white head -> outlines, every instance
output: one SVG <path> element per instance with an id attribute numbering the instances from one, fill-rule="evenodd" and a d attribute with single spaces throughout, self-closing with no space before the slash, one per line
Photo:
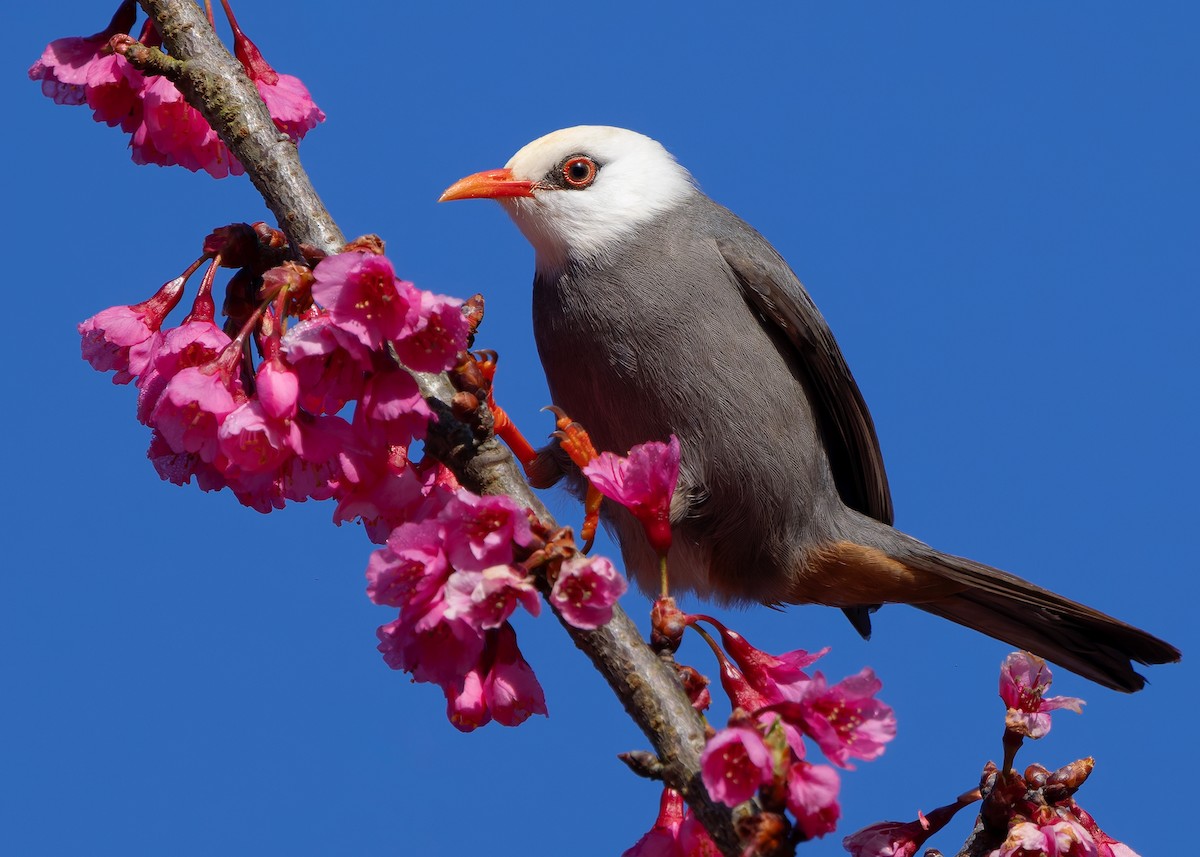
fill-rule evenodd
<path id="1" fill-rule="evenodd" d="M 639 226 L 678 205 L 697 191 L 690 175 L 658 142 L 632 131 L 608 126 L 579 126 L 556 131 L 527 144 L 512 157 L 504 169 L 475 174 L 459 181 L 444 193 L 441 200 L 472 198 L 497 198 L 536 250 L 539 269 L 559 268 L 568 260 L 587 263 L 599 261 Z"/>

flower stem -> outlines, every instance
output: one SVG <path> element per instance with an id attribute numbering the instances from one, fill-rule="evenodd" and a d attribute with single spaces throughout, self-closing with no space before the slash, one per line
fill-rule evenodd
<path id="1" fill-rule="evenodd" d="M 1006 729 L 1004 733 L 1003 741 L 1004 755 L 1000 773 L 1001 777 L 1006 777 L 1013 769 L 1016 754 L 1023 742 L 1023 736 L 1014 730 Z"/>
<path id="2" fill-rule="evenodd" d="M 688 625 L 707 642 L 719 660 L 725 660 L 725 656 L 723 651 L 720 646 L 710 633 L 698 624 L 693 622 Z"/>

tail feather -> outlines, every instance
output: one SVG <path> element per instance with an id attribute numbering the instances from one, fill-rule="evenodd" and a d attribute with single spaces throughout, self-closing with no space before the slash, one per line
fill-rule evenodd
<path id="1" fill-rule="evenodd" d="M 1010 574 L 975 561 L 942 553 L 903 535 L 903 545 L 888 551 L 892 558 L 917 573 L 931 574 L 963 586 L 959 593 L 912 605 L 924 610 L 1039 655 L 1104 686 L 1126 692 L 1141 690 L 1146 680 L 1132 668 L 1131 661 L 1149 665 L 1179 661 L 1180 653 L 1175 647 L 1146 632 Z"/>

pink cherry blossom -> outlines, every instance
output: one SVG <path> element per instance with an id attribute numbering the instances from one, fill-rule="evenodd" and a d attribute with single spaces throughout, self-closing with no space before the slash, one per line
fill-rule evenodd
<path id="1" fill-rule="evenodd" d="M 278 73 L 266 61 L 258 48 L 242 31 L 227 0 L 221 1 L 234 33 L 234 52 L 258 90 L 277 128 L 297 142 L 310 130 L 325 119 L 325 114 L 316 106 L 304 84 L 294 76 Z"/>
<path id="2" fill-rule="evenodd" d="M 1052 682 L 1052 675 L 1044 660 L 1027 652 L 1014 652 L 1008 656 L 1002 665 L 999 684 L 999 694 L 1007 706 L 1006 727 L 1010 732 L 1036 739 L 1050 732 L 1051 724 L 1050 710 L 1065 709 L 1080 713 L 1084 700 L 1070 697 L 1043 697 Z"/>
<path id="3" fill-rule="evenodd" d="M 493 719 L 504 725 L 516 725 L 536 713 L 546 714 L 544 694 L 517 647 L 515 633 L 506 620 L 520 604 L 536 615 L 541 608 L 534 582 L 519 568 L 504 566 L 475 571 L 454 570 L 446 561 L 442 521 L 428 517 L 423 521 L 404 524 L 391 531 L 386 547 L 373 553 L 367 570 L 368 592 L 374 602 L 401 607 L 400 617 L 379 629 L 380 650 L 389 666 L 410 672 L 416 681 L 439 683 L 446 695 L 451 722 L 466 732 Z"/>
<path id="4" fill-rule="evenodd" d="M 513 557 L 512 544 L 528 545 L 532 537 L 527 514 L 509 498 L 502 496 L 479 497 L 460 490 L 446 505 L 441 517 L 445 524 L 446 549 L 452 563 L 457 568 L 465 570 L 480 570 L 492 566 L 509 564 Z"/>
<path id="5" fill-rule="evenodd" d="M 484 683 L 484 696 L 493 717 L 497 722 L 507 726 L 516 726 L 535 714 L 547 715 L 544 693 L 531 668 L 518 650 L 515 632 L 508 623 L 504 623 L 495 633 L 493 659 Z"/>
<path id="6" fill-rule="evenodd" d="M 93 111 L 94 120 L 112 126 L 120 126 L 122 130 L 131 133 L 141 124 L 143 116 L 142 93 L 146 84 L 144 75 L 127 61 L 125 57 L 117 53 L 111 53 L 100 57 L 88 66 L 85 90 L 86 102 Z"/>
<path id="7" fill-rule="evenodd" d="M 1093 838 L 1081 825 L 1074 821 L 1059 819 L 1043 825 L 1032 822 L 1021 822 L 1010 827 L 1007 837 L 999 849 L 994 852 L 995 857 L 1099 857 L 1099 850 Z"/>
<path id="8" fill-rule="evenodd" d="M 461 689 L 444 688 L 447 699 L 447 717 L 453 726 L 463 732 L 469 732 L 486 724 L 493 719 L 484 694 L 484 677 L 477 665 L 465 674 Z"/>
<path id="9" fill-rule="evenodd" d="M 665 554 L 671 543 L 670 518 L 671 501 L 678 481 L 681 451 L 678 439 L 673 434 L 666 444 L 653 441 L 635 446 L 626 458 L 610 452 L 603 452 L 582 470 L 593 485 L 605 496 L 627 507 L 642 524 L 652 547 L 661 554 Z"/>
<path id="10" fill-rule="evenodd" d="M 335 414 L 349 401 L 358 399 L 364 386 L 366 373 L 371 367 L 370 351 L 358 339 L 337 327 L 327 312 L 292 325 L 281 339 L 282 353 L 299 379 L 300 393 L 300 405 L 313 414 L 325 413 Z"/>
<path id="11" fill-rule="evenodd" d="M 814 654 L 799 649 L 776 657 L 754 647 L 743 637 L 709 615 L 693 614 L 686 617 L 689 625 L 703 620 L 716 628 L 721 636 L 725 651 L 710 641 L 719 663 L 721 683 L 733 705 L 753 716 L 763 730 L 770 730 L 780 718 L 775 709 L 782 703 L 802 700 L 811 680 L 803 670 L 825 654 L 828 648 Z M 785 718 L 780 726 L 787 744 L 798 759 L 807 755 L 802 732 L 794 721 Z"/>
<path id="12" fill-rule="evenodd" d="M 277 73 L 274 83 L 269 83 L 262 77 L 252 78 L 277 128 L 297 142 L 326 118 L 324 112 L 316 106 L 308 89 L 300 79 L 289 74 Z"/>
<path id="13" fill-rule="evenodd" d="M 241 504 L 264 514 L 286 506 L 286 500 L 282 494 L 277 469 L 264 470 L 256 472 L 242 468 L 226 459 L 222 469 L 230 490 Z M 291 460 L 289 456 L 284 461 Z"/>
<path id="14" fill-rule="evenodd" d="M 425 291 L 415 290 L 413 306 L 415 317 L 411 331 L 396 341 L 395 346 L 400 362 L 411 369 L 426 372 L 443 372 L 453 367 L 459 352 L 465 349 L 469 326 L 466 318 L 463 314 L 461 301 Z"/>
<path id="15" fill-rule="evenodd" d="M 540 612 L 541 600 L 533 581 L 522 569 L 509 565 L 498 565 L 479 571 L 455 571 L 446 582 L 447 619 L 463 619 L 476 628 L 482 630 L 494 629 L 503 625 L 519 605 L 536 617 Z"/>
<path id="16" fill-rule="evenodd" d="M 372 445 L 407 445 L 415 438 L 424 438 L 432 413 L 412 376 L 402 369 L 374 372 L 363 386 L 354 418 L 355 424 Z"/>
<path id="17" fill-rule="evenodd" d="M 458 687 L 464 675 L 477 664 L 484 650 L 485 636 L 465 621 L 446 621 L 444 614 L 444 599 L 436 595 L 423 605 L 411 605 L 394 621 L 376 630 L 380 641 L 378 648 L 390 668 L 409 672 L 415 681 L 434 683 L 444 687 Z"/>
<path id="18" fill-rule="evenodd" d="M 189 367 L 180 371 L 168 382 L 152 412 L 150 421 L 174 451 L 181 452 L 195 452 L 206 462 L 214 462 L 219 451 L 218 428 L 221 422 L 234 410 L 238 403 L 234 395 L 240 393 L 236 382 L 222 377 L 221 371 L 207 371 L 201 367 Z"/>
<path id="19" fill-rule="evenodd" d="M 803 670 L 829 652 L 828 646 L 813 654 L 803 650 L 795 650 L 776 656 L 754 647 L 742 635 L 719 624 L 723 646 L 742 671 L 748 680 L 770 699 L 798 699 L 803 693 L 803 688 L 811 679 Z"/>
<path id="20" fill-rule="evenodd" d="M 367 570 L 368 585 L 367 591 L 371 601 L 377 604 L 398 607 L 429 601 L 438 587 L 444 585 L 449 575 L 448 563 L 442 550 L 440 525 L 434 520 L 405 523 L 391 531 L 385 547 L 372 553 Z"/>
<path id="21" fill-rule="evenodd" d="M 671 788 L 663 789 L 658 816 L 652 828 L 636 843 L 624 852 L 620 857 L 721 857 L 721 853 L 704 827 L 690 810 L 685 809 L 682 796 Z"/>
<path id="22" fill-rule="evenodd" d="M 393 528 L 411 519 L 427 498 L 426 489 L 420 477 L 407 462 L 404 447 L 390 447 L 386 449 L 359 446 L 356 431 L 354 445 L 346 448 L 339 454 L 339 464 L 343 475 L 337 496 L 337 504 L 333 515 L 335 523 L 358 521 L 362 523 L 370 539 L 377 543 L 384 543 Z"/>
<path id="23" fill-rule="evenodd" d="M 804 761 L 797 761 L 790 767 L 787 777 L 787 806 L 795 818 L 796 825 L 808 839 L 821 837 L 833 831 L 840 816 L 840 808 L 837 799 L 841 779 L 831 766 L 810 764 Z"/>
<path id="24" fill-rule="evenodd" d="M 290 419 L 296 416 L 299 396 L 299 377 L 277 354 L 274 358 L 263 361 L 256 374 L 255 385 L 255 393 L 267 415 L 277 419 Z"/>
<path id="25" fill-rule="evenodd" d="M 771 781 L 773 777 L 773 767 L 771 753 L 760 734 L 753 729 L 744 727 L 730 727 L 720 731 L 706 743 L 701 759 L 701 776 L 712 799 L 734 807 L 754 796 L 760 786 Z"/>
<path id="26" fill-rule="evenodd" d="M 295 448 L 298 455 L 285 462 L 281 469 L 279 477 L 281 496 L 298 503 L 309 499 L 323 500 L 332 498 L 344 480 L 340 464 L 339 452 L 352 442 L 353 431 L 349 423 L 339 417 L 325 415 L 313 416 L 300 411 L 297 416 L 296 425 L 299 431 L 299 441 Z"/>
<path id="27" fill-rule="evenodd" d="M 293 421 L 273 417 L 266 412 L 261 400 L 255 398 L 241 403 L 223 419 L 217 432 L 220 451 L 233 465 L 248 473 L 272 472 L 272 478 L 286 459 L 293 455 L 295 446 L 299 444 L 299 429 Z"/>
<path id="28" fill-rule="evenodd" d="M 1140 857 L 1129 846 L 1120 842 L 1114 841 L 1110 843 L 1098 843 L 1098 857 Z"/>
<path id="29" fill-rule="evenodd" d="M 50 43 L 39 60 L 29 70 L 29 78 L 41 82 L 43 93 L 62 105 L 89 104 L 96 120 L 131 133 L 132 160 L 137 164 L 180 165 L 193 171 L 204 170 L 217 178 L 243 173 L 242 167 L 200 113 L 187 104 L 177 87 L 164 77 L 148 77 L 132 67 L 122 54 L 125 46 L 135 41 L 127 35 L 136 18 L 137 3 L 125 0 L 106 29 L 91 36 L 58 39 Z M 259 90 L 277 127 L 296 141 L 325 118 L 299 79 L 275 72 L 235 24 L 235 50 Z M 159 45 L 158 34 L 148 21 L 139 39 L 144 45 Z"/>
<path id="30" fill-rule="evenodd" d="M 627 589 L 627 581 L 606 558 L 577 555 L 563 562 L 550 594 L 550 601 L 568 623 L 577 628 L 588 630 L 602 626 L 611 619 L 613 606 Z"/>
<path id="31" fill-rule="evenodd" d="M 75 106 L 86 102 L 85 87 L 90 66 L 101 58 L 102 52 L 112 36 L 121 33 L 128 33 L 136 20 L 137 4 L 132 0 L 124 0 L 105 29 L 88 37 L 68 37 L 57 39 L 49 43 L 41 56 L 28 71 L 29 79 L 41 82 L 43 94 L 53 99 L 56 103 Z"/>
<path id="32" fill-rule="evenodd" d="M 722 853 L 701 822 L 690 809 L 685 812 L 684 818 L 680 826 L 679 841 L 684 857 L 722 857 Z"/>
<path id="33" fill-rule="evenodd" d="M 147 368 L 139 377 L 137 383 L 139 392 L 137 415 L 139 421 L 149 425 L 152 412 L 168 382 L 182 369 L 204 365 L 214 360 L 231 342 L 231 338 L 211 321 L 198 320 L 184 323 L 165 332 L 160 343 L 155 350 Z"/>
<path id="34" fill-rule="evenodd" d="M 369 349 L 380 350 L 385 342 L 403 338 L 412 331 L 410 320 L 416 317 L 412 310 L 413 303 L 419 303 L 419 294 L 412 284 L 398 279 L 390 262 L 384 257 L 365 252 L 347 252 L 324 258 L 314 269 L 313 297 L 326 308 L 333 323 Z"/>
<path id="35" fill-rule="evenodd" d="M 137 418 L 145 424 L 149 424 L 152 412 L 163 390 L 174 375 L 183 368 L 203 365 L 214 361 L 231 343 L 230 337 L 214 324 L 215 306 L 211 293 L 212 277 L 216 266 L 210 266 L 195 297 L 191 310 L 180 325 L 163 333 L 161 342 L 155 345 L 144 372 L 139 374 L 137 384 L 139 392 Z M 185 279 L 194 268 L 184 274 Z"/>
<path id="36" fill-rule="evenodd" d="M 130 365 L 131 349 L 150 341 L 156 331 L 147 322 L 144 313 L 132 306 L 118 306 L 106 309 L 80 323 L 77 328 L 82 337 L 81 348 L 83 358 L 97 371 L 116 371 L 112 383 L 127 384 L 140 373 L 132 370 Z M 142 371 L 146 361 L 142 361 Z"/>
<path id="37" fill-rule="evenodd" d="M 134 161 L 140 163 L 155 163 L 161 165 L 178 165 L 194 172 L 204 170 L 215 178 L 244 174 L 244 168 L 232 155 L 224 143 L 200 113 L 188 103 L 180 91 L 166 77 L 152 77 L 143 90 L 143 127 L 147 135 L 141 141 L 150 143 L 151 148 L 139 153 L 138 138 L 135 133 L 134 146 Z"/>
<path id="38" fill-rule="evenodd" d="M 843 847 L 854 857 L 912 857 L 927 840 L 932 832 L 919 820 L 905 823 L 887 821 L 874 824 L 859 830 L 843 839 Z"/>
<path id="39" fill-rule="evenodd" d="M 869 667 L 829 687 L 822 673 L 816 672 L 804 689 L 801 701 L 787 702 L 772 706 L 785 720 L 797 726 L 815 741 L 828 759 L 840 767 L 849 768 L 848 758 L 871 760 L 882 754 L 885 744 L 895 737 L 896 725 L 893 709 L 874 697 L 882 685 Z"/>
<path id="40" fill-rule="evenodd" d="M 160 373 L 169 376 L 183 368 L 200 365 L 213 359 L 231 343 L 231 338 L 210 319 L 206 319 L 187 321 L 165 333 L 162 347 L 155 356 L 154 369 Z"/>
<path id="41" fill-rule="evenodd" d="M 767 699 L 760 690 L 751 683 L 723 652 L 718 649 L 715 653 L 718 659 L 721 684 L 734 707 L 741 708 L 748 713 L 756 713 L 772 704 L 772 700 Z"/>
<path id="42" fill-rule="evenodd" d="M 762 700 L 758 707 L 787 700 L 800 700 L 810 679 L 804 670 L 828 652 L 828 647 L 815 653 L 797 650 L 776 656 L 754 647 L 743 636 L 712 617 L 700 614 L 693 616 L 694 620 L 702 620 L 712 625 L 720 633 L 724 649 L 739 668 L 739 676 L 753 688 Z M 745 708 L 751 713 L 758 708 Z"/>
<path id="43" fill-rule="evenodd" d="M 518 647 L 509 618 L 521 605 L 536 616 L 542 606 L 534 578 L 515 562 L 514 548 L 534 542 L 528 513 L 506 497 L 479 498 L 462 489 L 451 472 L 435 460 L 409 461 L 409 443 L 423 433 L 431 414 L 408 371 L 401 370 L 380 350 L 372 355 L 361 339 L 336 326 L 335 311 L 321 311 L 283 336 L 279 313 L 307 305 L 289 302 L 281 290 L 267 306 L 248 292 L 226 299 L 233 340 L 215 324 L 211 282 L 219 260 L 213 260 L 187 317 L 178 327 L 160 332 L 163 316 L 179 301 L 186 275 L 166 285 L 150 302 L 103 312 L 81 326 L 85 354 L 94 365 L 137 374 L 140 417 L 154 430 L 149 455 L 162 478 L 181 484 L 195 479 L 204 490 L 229 488 L 241 503 L 264 512 L 310 498 L 335 498 L 334 522 L 359 521 L 372 539 L 387 544 L 370 557 L 366 584 L 372 601 L 399 609 L 398 617 L 378 629 L 379 649 L 390 666 L 443 689 L 451 722 L 464 731 L 493 720 L 509 726 L 546 711 L 544 693 Z M 592 623 L 605 620 L 625 582 L 607 562 L 580 559 L 567 563 L 560 591 L 574 587 L 571 604 Z M 433 323 L 413 330 L 430 332 L 459 317 L 457 302 L 433 301 Z M 350 282 L 379 257 L 344 253 Z M 383 260 L 408 332 L 411 312 L 389 265 Z M 242 385 L 253 356 L 245 343 L 253 335 L 262 355 L 252 384 Z M 327 412 L 356 397 L 355 423 Z M 218 252 L 206 244 L 206 254 L 187 274 Z M 368 312 L 366 325 L 381 320 Z M 344 368 L 328 371 L 340 359 Z"/>
<path id="44" fill-rule="evenodd" d="M 135 164 L 142 165 L 173 166 L 177 165 L 176 159 L 172 156 L 157 150 L 144 121 L 140 121 L 132 131 L 129 144 L 131 159 Z"/>
<path id="45" fill-rule="evenodd" d="M 622 853 L 621 857 L 686 857 L 680 839 L 680 831 L 684 818 L 684 806 L 682 796 L 671 788 L 665 788 L 661 795 L 659 813 L 651 829 L 632 846 Z"/>
<path id="46" fill-rule="evenodd" d="M 412 673 L 414 680 L 441 684 L 454 712 L 466 673 L 473 669 L 483 670 L 482 695 L 492 717 L 504 725 L 515 725 L 534 713 L 544 713 L 545 707 L 540 688 L 516 647 L 515 634 L 506 620 L 519 604 L 535 614 L 541 609 L 535 587 L 524 571 L 507 565 L 476 570 L 454 569 L 446 560 L 454 558 L 446 518 L 454 519 L 452 502 L 468 495 L 460 491 L 430 519 L 401 525 L 392 531 L 386 547 L 373 555 L 368 567 L 368 590 L 373 600 L 401 607 L 399 619 L 379 629 L 380 649 L 389 665 Z M 431 487 L 437 488 L 437 470 L 430 470 Z M 405 469 L 412 480 L 422 483 L 411 467 Z"/>
<path id="47" fill-rule="evenodd" d="M 160 478 L 176 485 L 188 484 L 194 476 L 199 489 L 207 492 L 220 490 L 226 486 L 226 481 L 220 470 L 209 463 L 204 461 L 194 452 L 181 452 L 174 450 L 156 429 L 152 434 L 151 442 L 147 454 Z"/>
<path id="48" fill-rule="evenodd" d="M 80 323 L 78 329 L 82 337 L 82 356 L 98 371 L 115 370 L 114 383 L 125 384 L 145 371 L 161 339 L 156 336 L 165 318 L 179 303 L 187 277 L 181 276 L 166 283 L 148 300 L 135 305 L 111 307 Z"/>

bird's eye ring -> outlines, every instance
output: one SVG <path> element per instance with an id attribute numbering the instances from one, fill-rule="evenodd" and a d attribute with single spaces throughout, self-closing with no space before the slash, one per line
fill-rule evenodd
<path id="1" fill-rule="evenodd" d="M 583 189 L 589 186 L 595 181 L 598 171 L 598 166 L 594 160 L 585 156 L 579 156 L 568 159 L 563 165 L 562 170 L 563 179 L 569 187 L 576 189 Z"/>

